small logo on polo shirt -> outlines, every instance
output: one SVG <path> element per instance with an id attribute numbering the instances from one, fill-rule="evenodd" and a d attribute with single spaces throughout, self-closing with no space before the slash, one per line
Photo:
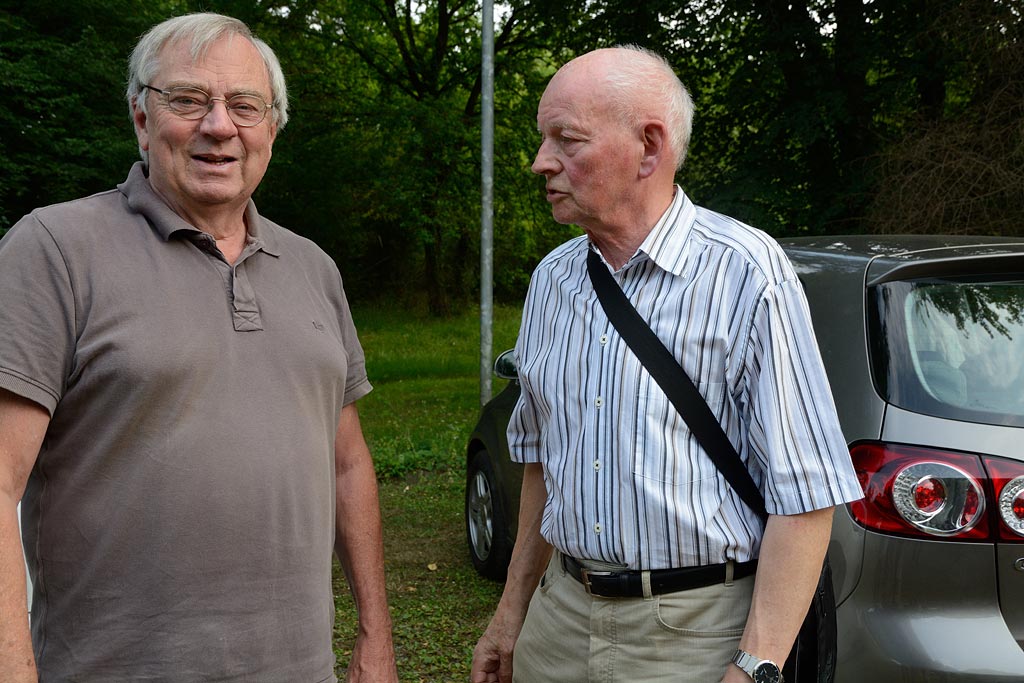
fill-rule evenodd
<path id="1" fill-rule="evenodd" d="M 312 324 L 315 329 L 320 332 L 324 332 L 325 330 L 325 326 L 321 323 L 317 321 L 313 320 Z"/>

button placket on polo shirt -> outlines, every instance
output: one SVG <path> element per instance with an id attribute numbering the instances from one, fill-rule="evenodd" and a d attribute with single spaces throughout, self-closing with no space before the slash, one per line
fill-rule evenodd
<path id="1" fill-rule="evenodd" d="M 255 294 L 248 277 L 244 262 L 239 262 L 232 269 L 232 314 L 235 331 L 258 331 L 263 329 L 260 313 Z"/>
<path id="2" fill-rule="evenodd" d="M 261 317 L 255 291 L 250 283 L 245 262 L 263 246 L 260 241 L 248 241 L 237 261 L 233 264 L 227 263 L 214 238 L 206 233 L 199 233 L 190 237 L 193 242 L 213 263 L 224 279 L 232 313 L 233 328 L 238 332 L 259 331 L 263 330 Z"/>
<path id="3" fill-rule="evenodd" d="M 258 241 L 249 241 L 238 259 L 231 269 L 232 273 L 232 314 L 235 331 L 259 331 L 263 329 L 260 313 L 255 291 L 251 285 L 248 275 L 247 261 L 262 247 Z"/>

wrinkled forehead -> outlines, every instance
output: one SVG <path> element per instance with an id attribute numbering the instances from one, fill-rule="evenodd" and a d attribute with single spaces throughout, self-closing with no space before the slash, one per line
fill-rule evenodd
<path id="1" fill-rule="evenodd" d="M 602 79 L 591 70 L 582 68 L 569 68 L 576 63 L 571 62 L 556 73 L 549 82 L 538 105 L 538 126 L 563 128 L 583 125 L 587 122 L 601 120 L 607 117 L 610 107 Z"/>
<path id="2" fill-rule="evenodd" d="M 242 82 L 249 88 L 270 90 L 270 77 L 267 67 L 255 45 L 243 36 L 235 34 L 226 34 L 211 42 L 200 44 L 187 37 L 169 42 L 160 50 L 157 61 L 157 74 L 163 78 L 188 80 L 192 77 L 225 77 Z"/>

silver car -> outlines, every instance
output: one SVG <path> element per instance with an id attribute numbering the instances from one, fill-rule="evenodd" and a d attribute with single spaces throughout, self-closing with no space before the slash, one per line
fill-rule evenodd
<path id="1" fill-rule="evenodd" d="M 1021 683 L 1024 679 L 1024 243 L 1007 239 L 927 236 L 856 236 L 782 240 L 805 287 L 817 336 L 851 455 L 867 497 L 837 510 L 829 551 L 838 605 L 837 683 L 894 682 Z M 466 524 L 471 558 L 482 575 L 502 578 L 515 535 L 521 469 L 509 461 L 504 429 L 519 391 L 510 354 L 500 357 L 496 374 L 513 380 L 483 411 L 467 449 Z"/>

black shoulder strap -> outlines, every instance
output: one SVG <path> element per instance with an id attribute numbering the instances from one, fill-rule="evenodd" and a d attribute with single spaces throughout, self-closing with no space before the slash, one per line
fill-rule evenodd
<path id="1" fill-rule="evenodd" d="M 745 503 L 764 520 L 767 516 L 764 501 L 756 485 L 711 409 L 684 370 L 632 305 L 596 252 L 590 248 L 587 263 L 588 273 L 599 300 L 610 320 L 623 339 L 669 398 L 720 472 Z"/>

